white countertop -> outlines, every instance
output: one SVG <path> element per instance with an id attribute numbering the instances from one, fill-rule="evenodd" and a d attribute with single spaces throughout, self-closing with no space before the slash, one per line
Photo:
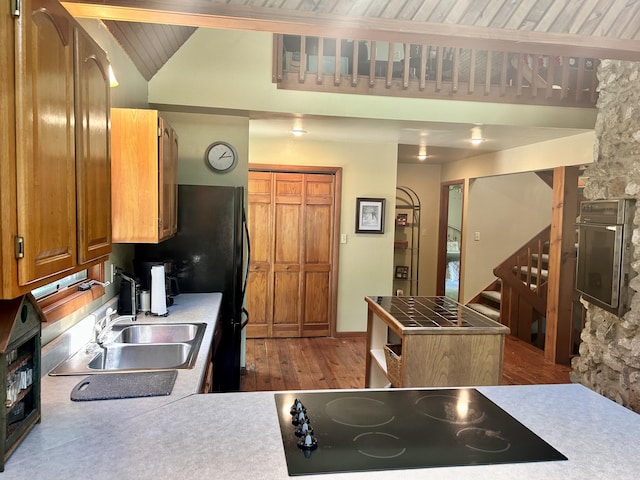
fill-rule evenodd
<path id="1" fill-rule="evenodd" d="M 50 377 L 43 379 L 43 418 L 9 460 L 2 475 L 13 480 L 62 479 L 162 479 L 166 478 L 283 479 L 288 477 L 273 392 L 233 393 L 200 395 L 187 393 L 180 384 L 180 374 L 172 396 L 107 401 L 71 402 L 68 395 L 80 377 Z M 364 472 L 302 477 L 323 480 L 348 479 L 410 479 L 427 478 L 437 480 L 512 480 L 518 478 L 546 480 L 567 479 L 598 479 L 635 480 L 640 472 L 640 458 L 637 454 L 637 442 L 640 437 L 640 415 L 628 410 L 580 385 L 554 385 L 478 387 L 481 392 L 566 456 L 568 461 Z M 192 315 L 189 321 L 203 320 Z"/>

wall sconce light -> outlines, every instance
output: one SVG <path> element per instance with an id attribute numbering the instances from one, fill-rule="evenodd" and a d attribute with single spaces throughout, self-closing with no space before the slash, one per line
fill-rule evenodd
<path id="1" fill-rule="evenodd" d="M 113 69 L 111 65 L 109 65 L 108 68 L 109 79 L 110 83 L 110 87 L 117 87 L 119 84 L 115 76 Z"/>
<path id="2" fill-rule="evenodd" d="M 484 142 L 485 140 L 482 135 L 482 132 L 480 126 L 476 126 L 471 129 L 471 138 L 470 140 L 473 145 L 478 145 Z"/>
<path id="3" fill-rule="evenodd" d="M 299 128 L 295 128 L 291 130 L 290 129 L 290 133 L 295 136 L 298 137 L 299 137 L 309 132 L 306 132 L 308 131 Z"/>

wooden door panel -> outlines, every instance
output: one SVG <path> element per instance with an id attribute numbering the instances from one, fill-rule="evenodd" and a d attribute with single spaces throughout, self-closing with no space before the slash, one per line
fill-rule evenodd
<path id="1" fill-rule="evenodd" d="M 271 204 L 271 193 L 273 181 L 273 174 L 269 172 L 249 172 L 248 179 L 248 199 L 249 203 L 262 203 Z"/>
<path id="2" fill-rule="evenodd" d="M 332 205 L 334 197 L 334 176 L 330 175 L 316 175 L 310 174 L 305 176 L 305 182 L 306 204 L 323 204 Z"/>
<path id="3" fill-rule="evenodd" d="M 271 259 L 272 227 L 270 219 L 271 215 L 271 205 L 262 203 L 253 203 L 250 198 L 248 205 L 247 212 L 247 221 L 250 239 L 251 239 L 251 263 L 258 263 L 262 262 L 269 263 Z"/>
<path id="4" fill-rule="evenodd" d="M 25 285 L 37 279 L 72 268 L 76 263 L 76 210 L 73 53 L 72 48 L 72 25 L 64 9 L 56 2 L 45 0 L 33 0 L 17 20 L 16 103 L 16 129 L 22 141 L 16 143 L 17 168 L 18 234 L 24 238 L 24 258 L 18 262 L 18 276 L 20 285 Z"/>
<path id="5" fill-rule="evenodd" d="M 301 203 L 303 183 L 304 176 L 300 174 L 283 173 L 275 174 L 275 203 Z"/>
<path id="6" fill-rule="evenodd" d="M 333 220 L 333 213 L 331 205 L 307 205 L 305 212 L 305 264 L 326 263 L 330 263 L 332 256 Z"/>
<path id="7" fill-rule="evenodd" d="M 299 314 L 300 306 L 300 297 L 299 293 L 300 275 L 300 271 L 281 270 L 283 271 L 274 271 L 274 295 L 273 318 L 273 336 L 281 336 L 300 335 L 300 330 Z"/>
<path id="8" fill-rule="evenodd" d="M 247 309 L 250 313 L 250 320 L 248 324 L 246 333 L 248 338 L 254 338 L 265 337 L 269 335 L 269 326 L 271 322 L 271 298 L 269 285 L 270 283 L 268 265 L 267 270 L 256 268 L 252 268 L 249 275 L 247 283 L 247 292 L 246 303 Z"/>
<path id="9" fill-rule="evenodd" d="M 275 245 L 274 258 L 274 264 L 280 264 L 287 263 L 299 265 L 300 261 L 300 232 L 299 232 L 301 208 L 300 204 L 277 204 L 275 208 L 275 222 L 274 241 Z"/>
<path id="10" fill-rule="evenodd" d="M 305 274 L 305 290 L 304 301 L 303 324 L 303 336 L 325 336 L 330 334 L 330 322 L 329 324 L 331 299 L 330 290 L 330 273 L 329 268 L 325 268 L 324 271 L 307 271 Z"/>
<path id="11" fill-rule="evenodd" d="M 111 188 L 109 118 L 110 104 L 110 87 L 106 55 L 83 30 L 75 28 L 76 42 L 76 156 L 78 235 L 78 263 L 82 264 L 109 254 L 111 250 Z"/>

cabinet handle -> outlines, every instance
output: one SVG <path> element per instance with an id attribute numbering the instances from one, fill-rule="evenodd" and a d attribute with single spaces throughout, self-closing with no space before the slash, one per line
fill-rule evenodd
<path id="1" fill-rule="evenodd" d="M 15 245 L 15 257 L 18 259 L 24 258 L 24 237 L 20 236 L 16 236 L 14 237 Z"/>

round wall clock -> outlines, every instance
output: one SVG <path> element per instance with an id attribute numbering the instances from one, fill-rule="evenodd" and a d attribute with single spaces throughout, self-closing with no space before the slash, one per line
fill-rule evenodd
<path id="1" fill-rule="evenodd" d="M 220 173 L 225 173 L 234 169 L 237 163 L 238 157 L 237 151 L 235 149 L 231 144 L 223 141 L 216 141 L 207 148 L 205 155 L 205 161 L 208 167 L 214 171 Z"/>

